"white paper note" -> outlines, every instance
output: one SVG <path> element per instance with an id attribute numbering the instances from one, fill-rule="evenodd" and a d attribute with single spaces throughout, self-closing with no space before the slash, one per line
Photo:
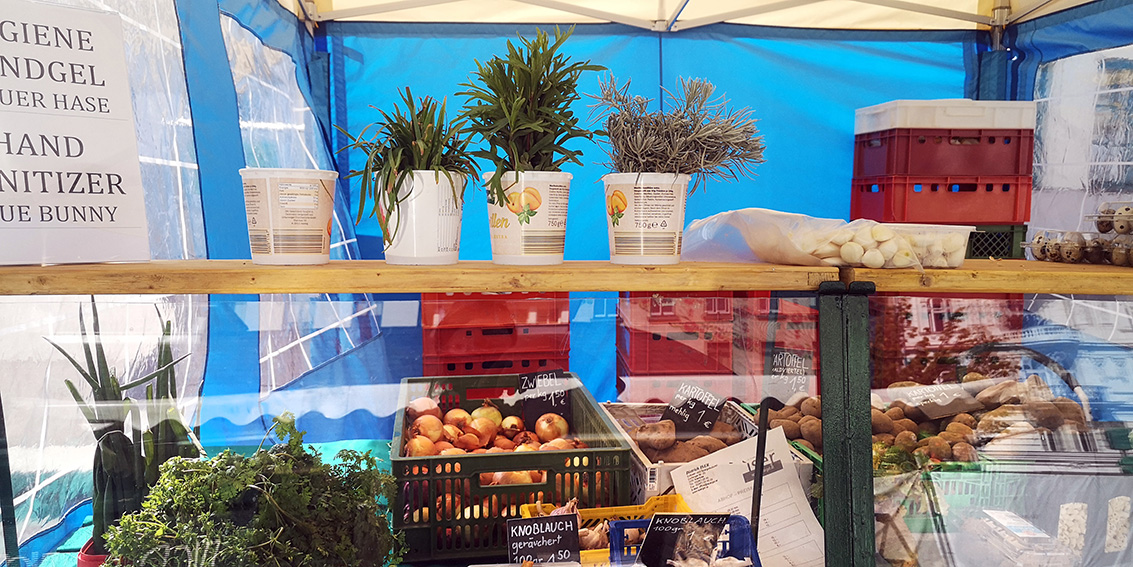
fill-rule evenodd
<path id="1" fill-rule="evenodd" d="M 781 428 L 770 429 L 767 435 L 760 517 L 758 553 L 764 567 L 820 567 L 824 565 L 824 532 L 810 508 L 807 496 L 800 483 L 788 443 Z M 752 493 L 757 470 L 753 464 L 756 458 L 757 438 L 752 438 L 676 468 L 671 472 L 674 486 L 695 513 L 728 513 L 741 515 L 750 519 Z"/>

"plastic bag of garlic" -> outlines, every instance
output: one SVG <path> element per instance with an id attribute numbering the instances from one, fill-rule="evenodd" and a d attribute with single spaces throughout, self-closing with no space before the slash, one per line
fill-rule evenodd
<path id="1" fill-rule="evenodd" d="M 849 222 L 756 208 L 724 212 L 692 222 L 685 231 L 682 257 L 684 261 L 739 262 L 762 262 L 795 265 L 864 267 L 871 268 L 955 268 L 961 266 L 966 255 L 968 237 L 975 227 L 964 226 L 886 223 L 862 219 Z"/>

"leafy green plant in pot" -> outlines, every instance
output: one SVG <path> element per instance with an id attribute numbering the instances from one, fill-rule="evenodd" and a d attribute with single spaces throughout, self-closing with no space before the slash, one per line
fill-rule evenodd
<path id="1" fill-rule="evenodd" d="M 370 452 L 339 451 L 336 464 L 329 463 L 312 447 L 303 445 L 303 433 L 296 429 L 293 415 L 285 414 L 274 419 L 273 429 L 284 442 L 246 456 L 226 451 L 207 460 L 173 459 L 162 465 L 160 478 L 138 512 L 124 516 L 108 537 L 112 565 L 129 565 L 133 567 L 233 567 L 288 566 L 347 567 L 380 566 L 399 562 L 404 541 L 391 527 L 387 504 L 396 497 L 397 483 L 393 476 L 380 468 Z"/>
<path id="2" fill-rule="evenodd" d="M 585 71 L 602 71 L 603 67 L 586 62 L 573 62 L 560 50 L 574 29 L 564 31 L 556 28 L 553 37 L 539 29 L 534 39 L 521 37 L 518 46 L 509 41 L 506 54 L 478 64 L 473 81 L 462 84 L 467 90 L 457 94 L 468 98 L 461 116 L 468 119 L 467 130 L 482 139 L 488 148 L 472 152 L 476 157 L 491 161 L 495 170 L 487 178 L 488 207 L 493 261 L 498 264 L 527 265 L 562 263 L 571 174 L 560 171 L 566 163 L 581 164 L 582 151 L 566 147 L 575 138 L 592 139 L 594 133 L 581 127 L 570 105 L 581 98 L 577 92 L 578 79 Z"/>
<path id="3" fill-rule="evenodd" d="M 92 331 L 88 334 L 81 307 L 79 314 L 80 333 L 85 364 L 80 362 L 57 343 L 46 338 L 50 344 L 67 358 L 90 388 L 89 403 L 72 380 L 64 381 L 70 393 L 88 421 L 97 442 L 93 467 L 93 531 L 91 540 L 81 549 L 78 561 L 80 567 L 97 566 L 106 559 L 105 534 L 123 515 L 138 509 L 150 486 L 156 482 L 160 465 L 167 460 L 179 456 L 197 457 L 203 453 L 193 434 L 185 425 L 176 406 L 177 383 L 174 366 L 186 358 L 188 354 L 174 360 L 171 347 L 172 321 L 163 320 L 156 356 L 158 369 L 136 380 L 123 384 L 114 369 L 109 366 L 103 345 L 97 305 L 91 297 Z M 128 390 L 147 383 L 145 401 L 135 400 L 125 395 Z M 141 424 L 144 413 L 146 425 Z"/>
<path id="4" fill-rule="evenodd" d="M 372 203 L 370 215 L 376 218 L 382 231 L 387 264 L 433 265 L 457 263 L 464 190 L 469 177 L 476 177 L 477 167 L 469 149 L 469 136 L 462 132 L 464 121 L 446 119 L 446 103 L 426 96 L 416 102 L 407 87 L 401 94 L 405 112 L 396 104 L 391 114 L 379 109 L 381 119 L 365 128 L 357 137 L 336 126 L 351 142 L 340 151 L 359 150 L 367 156 L 363 169 L 351 171 L 345 178 L 360 177 L 361 191 L 357 221 L 361 221 L 367 200 Z M 375 131 L 370 139 L 365 136 L 372 127 Z"/>
<path id="5" fill-rule="evenodd" d="M 686 199 L 707 179 L 731 180 L 754 174 L 754 167 L 764 162 L 764 144 L 749 109 L 732 110 L 723 96 L 714 98 L 715 86 L 703 79 L 681 79 L 676 93 L 665 91 L 669 101 L 665 110 L 649 110 L 651 99 L 629 94 L 629 80 L 620 88 L 615 78 L 600 81 L 600 91 L 593 106 L 603 125 L 599 138 L 609 159 L 608 165 L 615 173 L 604 176 L 611 260 L 619 264 L 674 264 L 679 262 Z"/>

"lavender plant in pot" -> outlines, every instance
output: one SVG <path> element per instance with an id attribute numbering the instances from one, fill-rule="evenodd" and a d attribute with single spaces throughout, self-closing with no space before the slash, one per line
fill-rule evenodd
<path id="1" fill-rule="evenodd" d="M 715 85 L 703 79 L 680 79 L 676 93 L 665 91 L 669 102 L 664 110 L 650 110 L 651 99 L 629 94 L 629 81 L 620 87 L 613 77 L 600 81 L 600 92 L 593 107 L 603 126 L 598 138 L 609 159 L 608 165 L 614 172 L 603 177 L 611 259 L 615 264 L 674 264 L 679 262 L 686 200 L 707 179 L 730 180 L 754 174 L 754 167 L 764 162 L 764 144 L 749 108 L 734 110 L 722 96 L 714 97 Z"/>
<path id="2" fill-rule="evenodd" d="M 366 156 L 363 168 L 351 171 L 345 178 L 359 177 L 362 182 L 357 221 L 361 222 L 367 201 L 371 203 L 370 215 L 377 219 L 383 235 L 386 262 L 391 264 L 414 265 L 454 264 L 458 260 L 464 193 L 469 178 L 476 175 L 477 167 L 469 149 L 469 136 L 462 132 L 463 121 L 446 119 L 446 103 L 426 96 L 415 101 L 408 87 L 400 95 L 406 112 L 396 105 L 391 113 L 378 109 L 381 119 L 365 128 L 357 137 L 336 126 L 351 142 L 339 151 L 359 150 Z M 366 137 L 372 127 L 374 135 Z"/>

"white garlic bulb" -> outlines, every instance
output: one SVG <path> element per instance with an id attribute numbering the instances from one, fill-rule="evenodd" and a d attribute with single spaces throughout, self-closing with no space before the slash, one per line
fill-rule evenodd
<path id="1" fill-rule="evenodd" d="M 860 263 L 865 250 L 863 246 L 860 243 L 853 241 L 842 244 L 840 251 L 840 256 L 842 260 L 849 264 L 856 264 Z"/>

